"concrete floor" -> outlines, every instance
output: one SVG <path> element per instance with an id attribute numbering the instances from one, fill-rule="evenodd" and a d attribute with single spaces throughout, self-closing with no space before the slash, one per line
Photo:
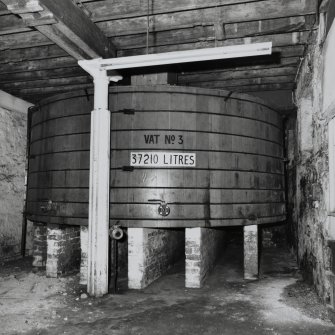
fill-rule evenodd
<path id="1" fill-rule="evenodd" d="M 0 270 L 0 334 L 110 334 L 134 334 L 138 335 L 161 334 L 225 334 L 272 335 L 301 334 L 308 335 L 335 334 L 335 326 L 329 321 L 325 307 L 321 305 L 312 288 L 302 282 L 294 260 L 284 248 L 264 249 L 261 266 L 262 270 L 260 281 L 246 282 L 242 279 L 242 252 L 241 245 L 233 239 L 203 289 L 184 289 L 184 263 L 179 263 L 166 275 L 145 289 L 140 291 L 126 290 L 116 295 L 109 295 L 100 299 L 87 298 L 83 295 L 78 285 L 78 275 L 60 279 L 48 279 L 41 273 L 35 274 L 31 272 L 30 259 L 5 265 Z"/>

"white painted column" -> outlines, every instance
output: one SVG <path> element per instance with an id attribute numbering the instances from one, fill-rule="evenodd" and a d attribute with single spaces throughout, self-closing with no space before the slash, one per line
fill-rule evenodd
<path id="1" fill-rule="evenodd" d="M 252 225 L 243 227 L 244 231 L 244 279 L 253 280 L 258 279 L 258 267 L 259 269 L 258 260 L 258 225 Z"/>
<path id="2" fill-rule="evenodd" d="M 108 91 L 109 79 L 105 71 L 101 71 L 97 70 L 94 75 L 94 109 L 91 114 L 91 132 L 90 155 L 89 205 L 88 245 L 88 264 L 87 291 L 90 295 L 98 297 L 108 293 L 108 266 L 109 244 L 109 202 L 110 168 L 110 112 L 108 109 Z"/>
<path id="3" fill-rule="evenodd" d="M 115 72 L 112 77 L 107 76 L 107 70 L 100 65 L 101 58 L 89 60 L 81 60 L 77 63 L 94 78 L 94 109 L 91 114 L 91 132 L 90 155 L 89 208 L 88 241 L 88 261 L 87 292 L 91 295 L 98 297 L 108 293 L 108 269 L 109 247 L 109 208 L 110 176 L 110 112 L 108 109 L 108 91 L 109 81 L 117 82 L 123 78 Z"/>

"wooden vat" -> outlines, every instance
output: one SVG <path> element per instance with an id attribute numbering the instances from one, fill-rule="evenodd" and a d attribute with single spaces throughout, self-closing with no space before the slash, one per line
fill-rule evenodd
<path id="1" fill-rule="evenodd" d="M 282 221 L 285 217 L 282 134 L 282 120 L 279 114 L 256 98 L 247 95 L 222 91 L 163 85 L 153 87 L 135 86 L 114 88 L 110 90 L 111 130 L 111 158 L 110 223 L 128 227 L 207 227 L 258 224 Z M 28 187 L 28 217 L 33 221 L 63 224 L 87 224 L 88 207 L 90 116 L 93 100 L 92 95 L 79 91 L 54 97 L 42 102 L 39 109 L 32 114 Z M 167 203 L 170 211 L 167 216 L 160 215 L 158 200 Z M 132 160 L 132 153 L 138 161 L 140 153 L 150 164 L 137 165 Z M 154 165 L 155 156 L 166 159 L 166 164 Z"/>

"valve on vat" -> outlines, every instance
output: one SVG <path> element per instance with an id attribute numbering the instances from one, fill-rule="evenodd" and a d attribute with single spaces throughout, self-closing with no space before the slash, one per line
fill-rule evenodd
<path id="1" fill-rule="evenodd" d="M 157 203 L 159 204 L 158 210 L 158 214 L 164 217 L 168 216 L 170 213 L 170 208 L 167 203 L 163 200 L 157 199 L 149 199 L 148 202 Z"/>

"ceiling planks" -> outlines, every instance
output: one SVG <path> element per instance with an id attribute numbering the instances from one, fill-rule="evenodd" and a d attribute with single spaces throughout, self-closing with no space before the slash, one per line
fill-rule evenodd
<path id="1" fill-rule="evenodd" d="M 171 13 L 155 15 L 150 16 L 150 31 L 154 32 L 170 30 L 174 28 L 193 27 L 197 25 L 212 25 L 216 22 L 221 22 L 225 24 L 232 23 L 274 19 L 288 17 L 293 17 L 299 15 L 304 15 L 315 14 L 316 8 L 316 0 L 265 0 L 261 1 L 251 2 L 225 6 L 205 8 L 195 10 L 175 12 Z M 147 15 L 138 17 L 106 21 L 97 24 L 107 36 L 136 34 L 146 32 L 147 20 Z"/>
<path id="2" fill-rule="evenodd" d="M 28 22 L 51 41 L 58 45 L 76 59 L 87 59 L 99 57 L 111 57 L 115 56 L 115 49 L 111 42 L 87 16 L 87 15 L 70 0 L 39 0 L 22 2 L 18 2 L 11 0 L 2 0 L 13 13 L 20 15 L 24 22 Z M 47 19 L 52 20 L 51 24 L 40 24 L 41 16 L 43 20 Z"/>
<path id="3" fill-rule="evenodd" d="M 147 25 L 149 21 L 148 50 L 153 53 L 269 41 L 273 41 L 273 55 L 268 57 L 257 57 L 205 64 L 200 67 L 181 65 L 175 68 L 178 73 L 178 83 L 183 85 L 233 90 L 243 92 L 256 92 L 289 91 L 294 88 L 295 75 L 305 49 L 315 28 L 318 0 L 149 0 L 149 13 L 147 7 L 147 0 L 83 0 L 79 1 L 63 0 L 32 0 L 28 1 L 2 0 L 10 6 L 12 12 L 0 1 L 0 88 L 8 92 L 36 103 L 41 98 L 75 89 L 85 89 L 92 86 L 91 79 L 77 64 L 76 59 L 96 57 L 97 54 L 105 57 L 137 55 L 147 53 Z"/>

